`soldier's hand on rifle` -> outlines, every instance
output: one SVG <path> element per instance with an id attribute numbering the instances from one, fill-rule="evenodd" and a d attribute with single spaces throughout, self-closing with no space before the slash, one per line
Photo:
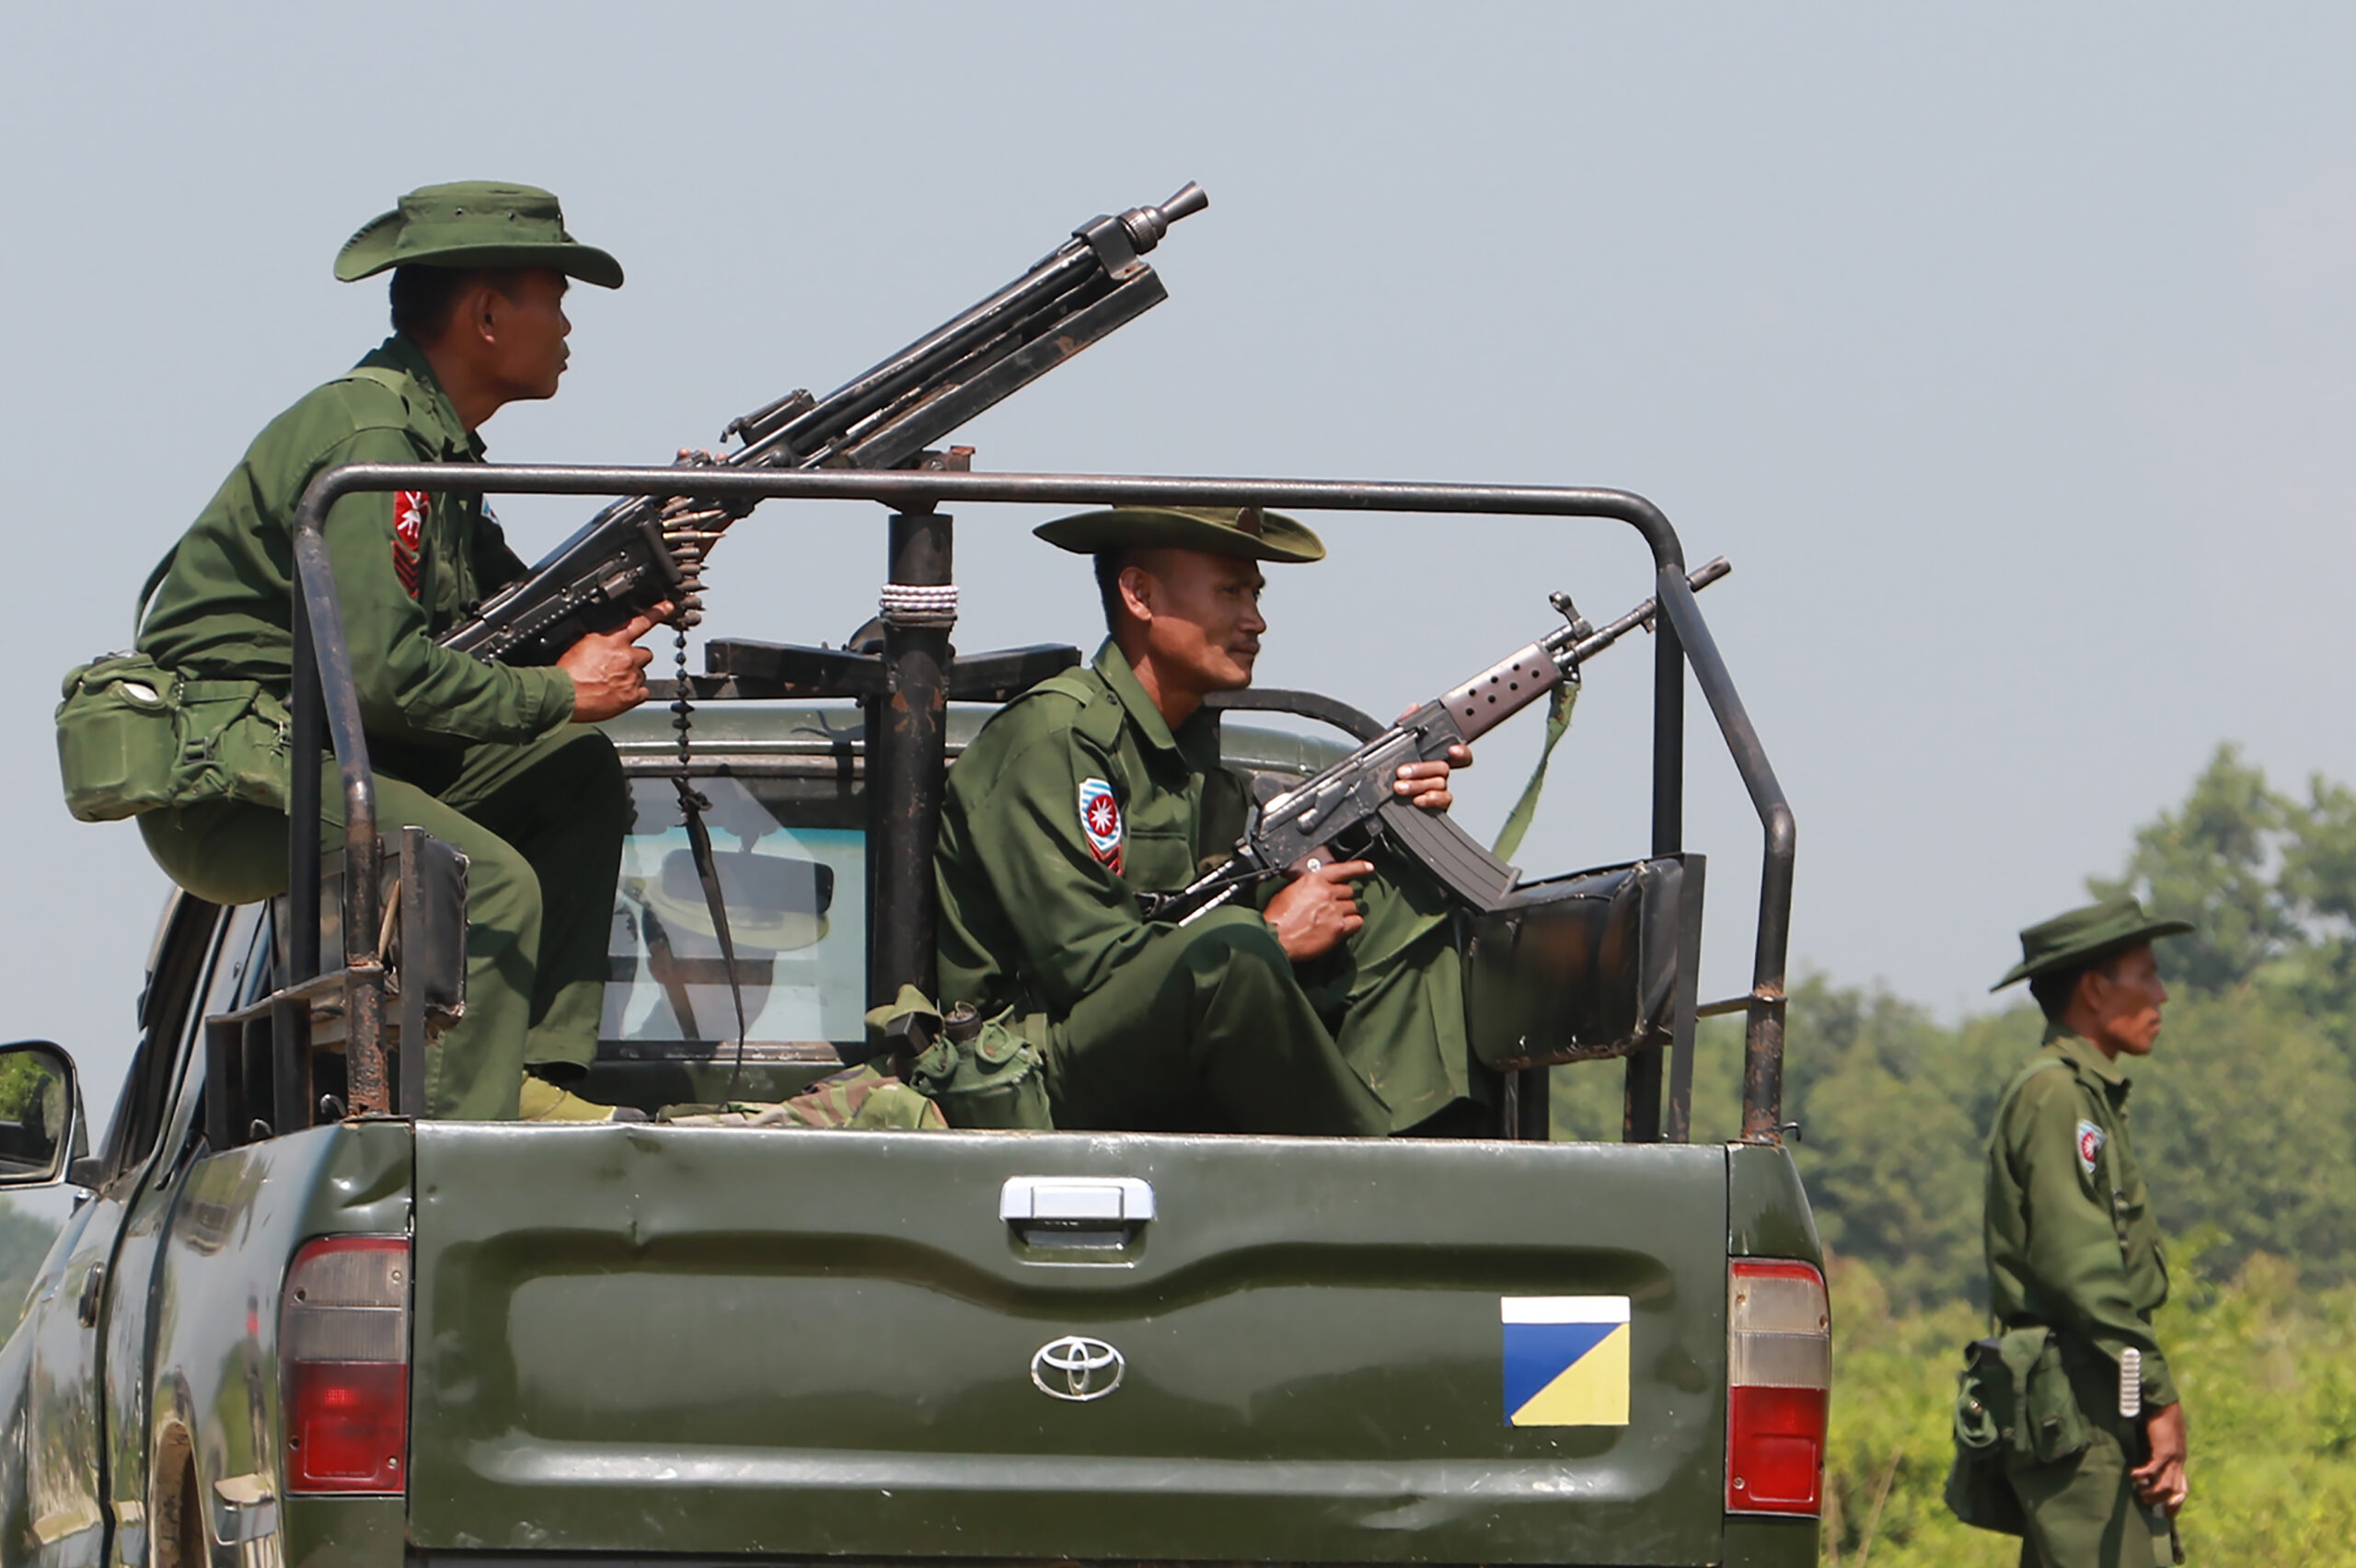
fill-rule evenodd
<path id="1" fill-rule="evenodd" d="M 1299 963 L 1320 957 L 1362 928 L 1364 921 L 1356 905 L 1354 881 L 1370 875 L 1375 868 L 1365 860 L 1328 861 L 1302 871 L 1271 900 L 1264 917 L 1289 960 Z"/>
<path id="2" fill-rule="evenodd" d="M 558 660 L 558 667 L 572 676 L 575 692 L 573 720 L 591 723 L 617 716 L 643 702 L 649 695 L 645 674 L 654 653 L 634 644 L 672 613 L 668 603 L 634 617 L 625 626 L 608 633 L 592 633 L 582 638 Z"/>
<path id="3" fill-rule="evenodd" d="M 1448 782 L 1451 769 L 1471 767 L 1473 759 L 1468 746 L 1458 744 L 1450 747 L 1445 759 L 1420 761 L 1401 766 L 1393 791 L 1411 798 L 1415 805 L 1436 811 L 1448 811 L 1454 801 Z"/>
<path id="4" fill-rule="evenodd" d="M 2130 1472 L 2140 1499 L 2147 1505 L 2163 1505 L 2171 1518 L 2177 1515 L 2189 1493 L 2184 1467 L 2188 1452 L 2187 1428 L 2181 1401 L 2150 1412 L 2146 1419 L 2146 1439 L 2150 1455 L 2149 1461 Z"/>

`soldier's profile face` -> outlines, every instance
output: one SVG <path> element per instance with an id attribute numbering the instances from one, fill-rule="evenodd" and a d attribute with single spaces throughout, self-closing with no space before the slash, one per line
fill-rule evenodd
<path id="1" fill-rule="evenodd" d="M 2162 1008 L 2167 997 L 2152 947 L 2147 942 L 2119 954 L 2106 967 L 2088 972 L 2081 994 L 2094 1011 L 2093 1043 L 2119 1054 L 2142 1056 L 2152 1052 L 2162 1027 Z"/>
<path id="2" fill-rule="evenodd" d="M 492 375 L 513 400 L 544 399 L 554 395 L 570 356 L 566 341 L 571 326 L 561 306 L 569 283 L 555 269 L 536 268 L 520 271 L 511 282 L 512 294 L 492 290 L 488 298 L 487 346 Z"/>
<path id="3" fill-rule="evenodd" d="M 1248 687 L 1265 625 L 1257 605 L 1265 582 L 1257 562 L 1248 559 L 1193 549 L 1159 548 L 1142 552 L 1134 571 L 1139 573 L 1137 595 L 1152 616 L 1147 629 L 1147 647 L 1159 668 L 1188 676 L 1187 684 L 1201 693 Z"/>

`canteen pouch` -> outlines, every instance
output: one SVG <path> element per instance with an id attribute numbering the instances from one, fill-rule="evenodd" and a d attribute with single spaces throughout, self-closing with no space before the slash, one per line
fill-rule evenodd
<path id="1" fill-rule="evenodd" d="M 1053 1128 L 1040 1051 L 1010 1027 L 1011 1011 L 980 1022 L 969 1038 L 959 1040 L 945 1032 L 915 1059 L 908 1081 L 935 1102 L 953 1128 L 1046 1130 Z"/>
<path id="2" fill-rule="evenodd" d="M 1967 1345 L 1952 1413 L 1955 1453 L 1943 1497 L 1951 1512 L 1966 1525 L 2015 1537 L 2026 1533 L 2026 1520 L 2005 1472 L 2007 1459 L 2025 1460 L 2034 1456 L 2030 1430 L 2024 1421 L 2030 1372 L 2048 1351 L 2049 1332 L 2039 1328 L 1975 1341 Z"/>
<path id="3" fill-rule="evenodd" d="M 90 662 L 67 674 L 55 717 L 61 777 L 68 809 L 78 821 L 113 821 L 164 808 L 229 798 L 286 810 L 290 778 L 291 720 L 281 701 L 254 682 L 186 680 L 141 653 L 119 653 Z"/>
<path id="4" fill-rule="evenodd" d="M 55 716 L 59 761 L 66 804 L 75 819 L 91 822 L 120 820 L 174 802 L 179 749 L 179 677 L 142 654 L 118 652 L 76 667 L 65 678 Z"/>

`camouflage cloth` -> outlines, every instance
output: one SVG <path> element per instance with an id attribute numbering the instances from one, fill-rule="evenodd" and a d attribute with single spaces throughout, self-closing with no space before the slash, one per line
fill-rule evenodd
<path id="1" fill-rule="evenodd" d="M 781 1102 L 730 1101 L 714 1106 L 684 1105 L 666 1108 L 659 1119 L 669 1124 L 693 1126 L 768 1127 L 865 1130 L 945 1130 L 949 1124 L 939 1107 L 922 1094 L 867 1064 L 817 1081 L 800 1094 Z"/>

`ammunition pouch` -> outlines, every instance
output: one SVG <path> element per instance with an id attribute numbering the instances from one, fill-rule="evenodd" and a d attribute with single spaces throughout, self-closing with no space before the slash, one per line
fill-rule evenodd
<path id="1" fill-rule="evenodd" d="M 2025 1410 L 2030 1457 L 2041 1464 L 2069 1458 L 2085 1450 L 2093 1443 L 2095 1429 L 2077 1396 L 2060 1337 L 2049 1335 L 2029 1368 L 2026 1388 Z"/>
<path id="2" fill-rule="evenodd" d="M 156 809 L 231 798 L 285 811 L 289 790 L 291 720 L 280 700 L 255 682 L 188 680 L 141 653 L 120 653 L 88 663 L 67 674 L 55 717 L 62 782 L 70 813 L 80 821 L 117 821 Z"/>

